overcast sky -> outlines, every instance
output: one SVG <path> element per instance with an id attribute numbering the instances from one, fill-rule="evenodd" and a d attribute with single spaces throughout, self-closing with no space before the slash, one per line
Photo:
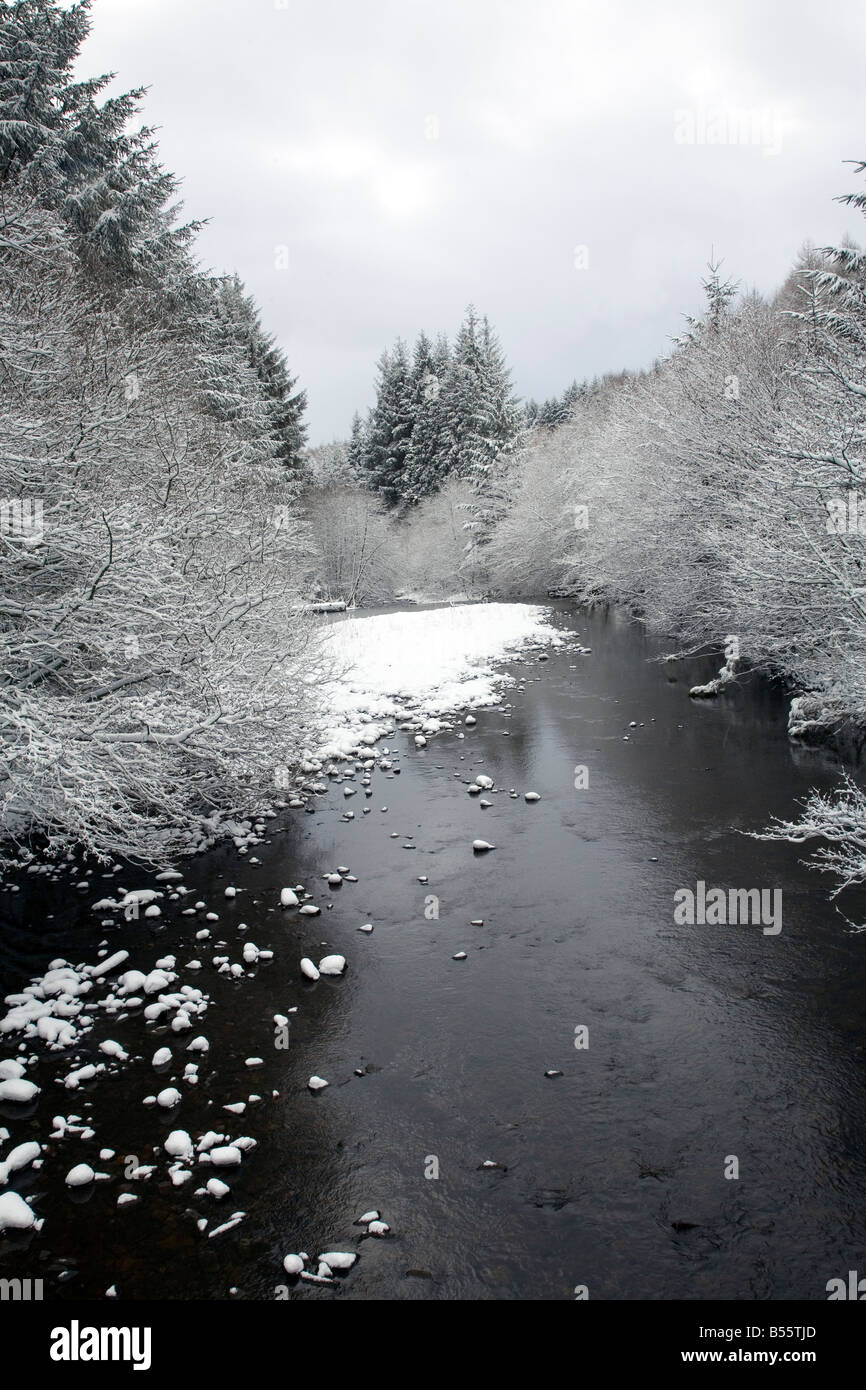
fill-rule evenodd
<path id="1" fill-rule="evenodd" d="M 520 0 L 93 0 L 94 25 L 80 71 L 115 71 L 122 87 L 149 85 L 144 118 L 159 127 L 163 162 L 182 179 L 186 215 L 212 218 L 198 245 L 205 266 L 239 271 L 308 392 L 311 443 L 347 435 L 353 412 L 372 403 L 375 358 L 398 334 L 412 341 L 420 329 L 454 333 L 469 300 L 489 316 L 500 335 L 520 396 L 557 395 L 572 378 L 651 363 L 701 303 L 700 278 L 713 247 L 729 277 L 768 292 L 780 283 L 803 240 L 831 243 L 846 231 L 863 238 L 862 216 L 833 202 L 835 195 L 866 185 L 842 161 L 866 157 L 866 9 L 861 0 L 723 0 Z"/>

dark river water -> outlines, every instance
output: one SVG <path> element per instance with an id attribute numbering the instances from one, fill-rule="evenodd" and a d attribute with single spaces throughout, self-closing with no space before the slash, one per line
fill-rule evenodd
<path id="1" fill-rule="evenodd" d="M 557 603 L 557 621 L 593 650 L 503 663 L 525 688 L 505 692 L 506 708 L 478 711 L 475 728 L 438 734 L 420 751 L 407 731 L 388 739 L 401 775 L 373 773 L 373 798 L 352 797 L 352 822 L 339 784 L 315 800 L 316 813 L 285 812 L 252 866 L 227 847 L 188 862 L 185 883 L 221 917 L 210 944 L 193 939 L 203 924 L 168 905 L 160 922 L 96 926 L 89 904 L 112 885 L 93 875 L 94 893 L 30 878 L 21 894 L 0 893 L 2 992 L 17 989 L 56 956 L 92 961 L 102 939 L 146 971 L 166 952 L 205 961 L 202 972 L 180 976 L 212 994 L 201 1028 L 212 1044 L 198 1083 L 169 1116 L 140 1102 L 180 1073 L 156 1080 L 149 1058 L 173 1036 L 136 1016 L 99 1025 L 73 1056 L 87 1062 L 107 1035 L 134 1054 L 123 1069 L 70 1093 L 51 1081 L 72 1063 L 48 1054 L 30 1074 L 44 1089 L 31 1112 L 0 1108 L 14 1142 L 47 1136 L 54 1113 L 85 1115 L 96 1137 L 51 1142 L 43 1167 L 14 1181 L 46 1220 L 41 1233 L 0 1244 L 1 1273 L 45 1278 L 47 1298 L 100 1298 L 111 1284 L 126 1298 L 274 1298 L 281 1285 L 290 1299 L 573 1299 L 579 1285 L 594 1299 L 826 1299 L 826 1281 L 866 1267 L 866 1023 L 866 937 L 854 935 L 827 896 L 831 884 L 801 863 L 803 848 L 745 838 L 775 815 L 790 817 L 810 786 L 832 787 L 839 774 L 822 756 L 789 747 L 782 696 L 751 680 L 714 702 L 689 701 L 689 686 L 714 674 L 712 661 L 652 662 L 663 647 L 617 615 L 574 613 Z M 164 1160 L 133 1206 L 116 1207 L 127 1154 L 147 1164 L 171 1128 L 253 1135 L 258 1145 L 226 1178 L 233 1192 L 221 1204 L 167 1181 Z M 784 927 L 677 925 L 673 894 L 700 879 L 709 886 L 782 889 Z M 359 1250 L 359 1264 L 333 1287 L 288 1283 L 281 1266 L 287 1251 Z M 237 923 L 275 958 L 233 981 L 209 966 L 217 940 L 239 959 Z M 325 945 L 349 958 L 346 976 L 307 983 L 298 960 L 324 956 Z M 324 911 L 307 919 L 275 908 L 282 885 L 307 884 Z M 62 1179 L 82 1159 L 113 1178 L 71 1195 Z M 392 1229 L 388 1239 L 363 1239 L 355 1218 L 375 1207 Z M 272 1016 L 295 1006 L 287 1051 L 274 1048 Z M 241 1209 L 246 1219 L 214 1240 L 196 1230 L 196 1217 L 215 1225 Z M 495 779 L 487 811 L 465 789 L 476 772 Z M 319 876 L 346 865 L 359 880 L 330 891 Z M 220 1108 L 254 1092 L 264 1097 L 238 1119 Z M 316 1072 L 331 1084 L 314 1096 L 305 1083 Z M 496 844 L 491 854 L 472 854 L 477 835 Z M 575 787 L 575 767 L 586 767 L 589 786 Z M 100 1163 L 102 1145 L 119 1156 Z"/>

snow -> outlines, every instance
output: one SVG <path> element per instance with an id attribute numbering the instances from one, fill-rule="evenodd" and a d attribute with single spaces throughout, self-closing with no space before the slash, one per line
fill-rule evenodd
<path id="1" fill-rule="evenodd" d="M 86 1186 L 95 1180 L 96 1175 L 93 1169 L 87 1163 L 80 1163 L 72 1168 L 68 1173 L 65 1179 L 67 1186 L 74 1187 Z"/>
<path id="2" fill-rule="evenodd" d="M 190 1135 L 185 1130 L 174 1130 L 168 1136 L 164 1144 L 165 1153 L 174 1158 L 191 1160 L 193 1156 L 193 1145 Z"/>
<path id="3" fill-rule="evenodd" d="M 209 1161 L 214 1165 L 220 1167 L 236 1166 L 240 1164 L 243 1156 L 241 1149 L 234 1145 L 212 1147 L 208 1152 Z"/>
<path id="4" fill-rule="evenodd" d="M 342 974 L 346 968 L 346 958 L 339 954 L 332 954 L 321 959 L 318 966 L 318 970 L 321 975 L 334 976 Z"/>
<path id="5" fill-rule="evenodd" d="M 408 705 L 422 722 L 469 706 L 480 707 L 497 704 L 501 687 L 514 682 L 506 674 L 495 672 L 491 664 L 532 644 L 560 645 L 564 640 L 549 623 L 549 610 L 540 605 L 487 603 L 456 606 L 433 610 L 380 615 L 335 622 L 325 641 L 328 654 L 344 678 L 325 684 L 321 700 L 331 711 L 319 757 L 346 757 L 360 743 L 371 744 L 384 734 L 395 717 L 404 717 Z"/>
<path id="6" fill-rule="evenodd" d="M 11 1150 L 4 1160 L 0 1164 L 0 1185 L 5 1185 L 10 1175 L 28 1166 L 40 1157 L 41 1151 L 40 1145 L 35 1140 L 20 1144 Z"/>
<path id="7" fill-rule="evenodd" d="M 231 1229 L 244 1219 L 246 1213 L 242 1212 L 235 1212 L 228 1221 L 210 1231 L 207 1235 L 212 1238 L 225 1232 Z"/>
<path id="8" fill-rule="evenodd" d="M 24 1200 L 15 1192 L 0 1194 L 0 1232 L 7 1229 L 18 1230 L 25 1230 L 37 1224 L 34 1212 Z"/>
<path id="9" fill-rule="evenodd" d="M 34 1099 L 39 1092 L 39 1088 L 32 1082 L 21 1079 L 10 1079 L 0 1082 L 0 1101 L 9 1101 L 21 1104 L 27 1104 Z"/>
<path id="10" fill-rule="evenodd" d="M 94 979 L 98 978 L 110 972 L 129 958 L 129 953 L 125 950 L 119 950 L 97 966 L 88 968 L 88 974 Z"/>
<path id="11" fill-rule="evenodd" d="M 132 969 L 125 972 L 121 977 L 116 991 L 118 995 L 124 996 L 135 993 L 144 987 L 148 978 L 142 971 Z"/>
<path id="12" fill-rule="evenodd" d="M 357 1260 L 357 1254 L 349 1252 L 330 1251 L 322 1253 L 318 1256 L 318 1260 L 325 1263 L 329 1268 L 329 1270 L 347 1270 L 351 1268 Z"/>

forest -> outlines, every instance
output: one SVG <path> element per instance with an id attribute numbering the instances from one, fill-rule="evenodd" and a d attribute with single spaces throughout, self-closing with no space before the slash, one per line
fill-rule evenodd
<path id="1" fill-rule="evenodd" d="M 453 340 L 420 329 L 412 351 L 400 340 L 380 356 L 373 408 L 356 416 L 349 439 L 307 448 L 304 392 L 239 276 L 213 277 L 196 262 L 197 224 L 182 221 L 175 177 L 161 165 L 154 131 L 136 123 L 143 91 L 106 97 L 107 76 L 78 81 L 72 72 L 90 23 L 88 2 L 63 8 L 49 0 L 15 0 L 0 13 L 0 469 L 2 816 L 7 854 L 82 851 L 165 863 L 188 842 L 191 824 L 218 826 L 273 791 L 273 766 L 301 768 L 316 737 L 316 686 L 326 660 L 312 608 L 411 601 L 510 599 L 560 594 L 619 606 L 671 640 L 671 655 L 715 649 L 725 658 L 711 696 L 744 670 L 763 671 L 790 689 L 790 734 L 797 739 L 861 738 L 866 696 L 866 586 L 863 575 L 866 366 L 866 257 L 857 243 L 805 248 L 775 296 L 743 291 L 711 260 L 703 316 L 687 320 L 667 356 L 644 369 L 573 384 L 543 403 L 519 399 L 495 328 L 470 304 Z M 803 820 L 766 833 L 824 839 L 823 858 L 848 882 L 863 879 L 866 802 L 848 779 L 836 797 L 812 797 Z M 854 162 L 839 200 L 862 215 L 864 162 Z"/>

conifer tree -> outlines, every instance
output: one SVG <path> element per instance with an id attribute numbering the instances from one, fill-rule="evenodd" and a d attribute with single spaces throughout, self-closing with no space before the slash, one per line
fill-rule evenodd
<path id="1" fill-rule="evenodd" d="M 371 413 L 366 432 L 365 466 L 371 488 L 379 493 L 386 505 L 393 507 L 401 501 L 406 489 L 405 471 L 413 424 L 410 366 L 406 347 L 402 340 L 398 340 L 392 353 L 384 352 L 377 363 L 380 378 L 377 390 L 377 401 Z"/>

